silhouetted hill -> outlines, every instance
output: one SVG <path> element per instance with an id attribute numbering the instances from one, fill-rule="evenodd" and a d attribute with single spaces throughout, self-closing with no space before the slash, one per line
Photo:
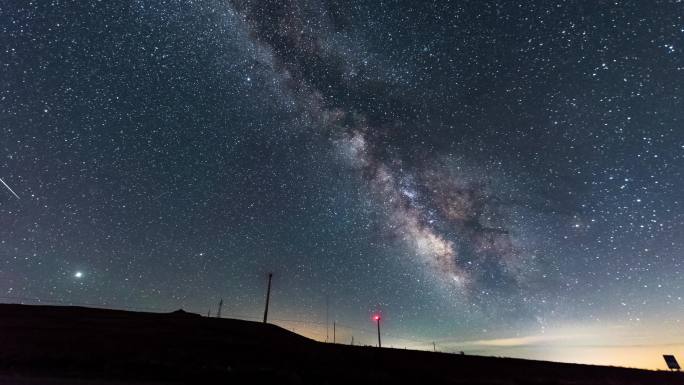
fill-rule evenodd
<path id="1" fill-rule="evenodd" d="M 225 383 L 344 384 L 353 383 L 540 384 L 684 384 L 684 374 L 598 366 L 566 364 L 538 361 L 470 356 L 427 352 L 327 344 L 310 340 L 274 325 L 239 320 L 209 318 L 180 311 L 166 314 L 133 312 L 76 307 L 0 305 L 0 384 L 109 384 L 206 383 L 210 381 Z"/>

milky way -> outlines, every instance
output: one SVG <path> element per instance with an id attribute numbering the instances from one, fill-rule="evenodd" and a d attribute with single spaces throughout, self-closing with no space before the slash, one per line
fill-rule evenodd
<path id="1" fill-rule="evenodd" d="M 396 156 L 386 149 L 386 141 L 403 121 L 368 116 L 374 112 L 374 105 L 363 106 L 350 103 L 337 96 L 341 93 L 352 94 L 358 88 L 367 88 L 363 80 L 354 80 L 355 64 L 344 56 L 349 52 L 336 50 L 336 42 L 344 32 L 335 32 L 338 28 L 328 14 L 329 10 L 323 2 L 275 1 L 247 1 L 234 3 L 243 15 L 256 42 L 272 52 L 276 62 L 275 67 L 295 94 L 304 112 L 315 119 L 313 124 L 330 135 L 333 140 L 334 150 L 341 153 L 348 166 L 358 169 L 360 175 L 386 213 L 387 218 L 386 231 L 409 246 L 416 258 L 434 270 L 440 279 L 446 280 L 459 289 L 468 288 L 472 278 L 467 270 L 478 270 L 486 259 L 495 260 L 487 269 L 496 269 L 506 276 L 515 271 L 515 265 L 520 256 L 508 228 L 499 226 L 491 227 L 487 224 L 496 214 L 495 196 L 484 183 L 464 181 L 468 176 L 435 167 L 435 155 L 431 154 L 416 165 L 414 160 Z M 384 79 L 379 79 L 374 86 L 375 95 L 365 96 L 385 100 L 391 92 L 391 85 Z M 466 270 L 465 262 L 476 265 Z M 335 89 L 326 95 L 325 89 Z"/>

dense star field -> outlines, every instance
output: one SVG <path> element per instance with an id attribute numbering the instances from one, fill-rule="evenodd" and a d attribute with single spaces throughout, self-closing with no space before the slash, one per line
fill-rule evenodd
<path id="1" fill-rule="evenodd" d="M 439 1 L 210 0 L 204 1 L 62 1 L 8 2 L 0 5 L 0 291 L 2 302 L 93 304 L 106 307 L 165 310 L 181 308 L 205 314 L 223 298 L 223 316 L 260 318 L 268 272 L 274 272 L 271 318 L 309 337 L 332 340 L 332 321 L 336 321 L 336 341 L 374 344 L 372 314 L 382 312 L 386 346 L 437 350 L 658 368 L 661 353 L 683 353 L 684 287 L 684 4 L 678 1 Z"/>

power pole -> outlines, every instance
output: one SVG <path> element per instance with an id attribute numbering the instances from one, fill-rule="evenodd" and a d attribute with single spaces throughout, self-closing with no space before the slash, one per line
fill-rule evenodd
<path id="1" fill-rule="evenodd" d="M 271 287 L 272 273 L 269 273 L 268 278 L 268 283 L 265 308 L 264 314 L 263 323 L 267 323 L 268 310 L 269 306 L 270 296 Z"/>
<path id="2" fill-rule="evenodd" d="M 216 316 L 217 318 L 221 318 L 222 309 L 223 303 L 223 299 L 221 298 L 218 306 L 218 310 Z"/>
<path id="3" fill-rule="evenodd" d="M 336 341 L 336 323 L 334 320 L 333 325 L 333 342 L 335 345 Z"/>
<path id="4" fill-rule="evenodd" d="M 329 298 L 327 294 L 326 295 L 326 343 L 329 342 Z"/>
<path id="5" fill-rule="evenodd" d="M 433 341 L 432 345 L 433 343 L 433 352 L 436 352 L 436 345 L 434 341 Z"/>

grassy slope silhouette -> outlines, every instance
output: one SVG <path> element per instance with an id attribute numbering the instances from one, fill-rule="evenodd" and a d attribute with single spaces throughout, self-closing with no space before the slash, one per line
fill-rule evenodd
<path id="1" fill-rule="evenodd" d="M 393 349 L 326 344 L 311 340 L 274 325 L 240 320 L 209 318 L 180 311 L 166 314 L 133 312 L 77 307 L 12 305 L 0 305 L 0 383 L 32 384 L 43 383 L 134 383 L 138 384 L 167 383 L 201 383 L 212 381 L 228 383 L 335 384 L 361 383 L 514 384 L 684 384 L 684 374 L 678 373 L 515 359 L 485 357 Z"/>

